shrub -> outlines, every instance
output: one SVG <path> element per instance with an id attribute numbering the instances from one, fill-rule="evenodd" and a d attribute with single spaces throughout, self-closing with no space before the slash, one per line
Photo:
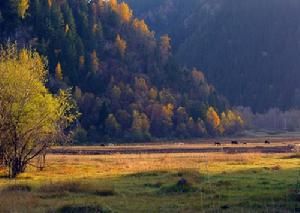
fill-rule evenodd
<path id="1" fill-rule="evenodd" d="M 191 183 L 189 183 L 186 179 L 182 178 L 180 178 L 176 184 L 174 184 L 161 188 L 160 192 L 165 193 L 183 193 L 194 192 L 198 190 L 194 187 L 193 187 Z"/>

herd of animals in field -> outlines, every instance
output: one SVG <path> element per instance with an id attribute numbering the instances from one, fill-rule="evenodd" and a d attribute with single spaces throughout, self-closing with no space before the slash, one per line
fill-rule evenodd
<path id="1" fill-rule="evenodd" d="M 240 144 L 247 145 L 247 142 L 241 142 L 236 140 L 232 140 L 231 143 L 232 145 L 236 145 Z M 215 146 L 220 146 L 223 144 L 220 142 L 214 142 Z M 272 143 L 268 140 L 266 140 L 265 139 L 264 144 L 268 145 Z"/>
<path id="2" fill-rule="evenodd" d="M 242 144 L 247 145 L 247 142 L 242 142 L 235 140 L 234 140 L 230 142 L 232 143 L 230 144 L 235 145 Z M 103 147 L 106 146 L 115 146 L 115 145 L 111 143 L 107 144 L 102 143 L 102 144 L 99 145 Z M 214 142 L 214 145 L 216 146 L 220 146 L 223 144 L 220 142 Z M 267 140 L 266 139 L 264 143 L 267 144 L 271 144 L 271 142 Z M 186 145 L 183 143 L 175 143 L 175 145 Z"/>
<path id="3" fill-rule="evenodd" d="M 293 152 L 300 152 L 300 144 L 298 143 L 294 144 L 288 144 L 287 147 Z M 232 140 L 229 144 L 234 145 L 239 145 L 239 144 L 243 145 L 247 145 L 247 142 L 243 142 L 235 140 Z M 214 143 L 215 146 L 221 146 L 229 143 L 222 143 L 217 141 L 215 142 Z M 270 145 L 271 143 L 271 141 L 269 140 L 265 140 L 264 143 L 266 145 Z M 284 145 L 287 143 L 283 142 L 282 144 Z"/>
<path id="4" fill-rule="evenodd" d="M 130 146 L 126 145 L 112 144 L 101 144 L 102 148 L 106 147 L 108 148 L 90 152 L 103 154 L 122 153 L 175 153 L 184 152 L 199 153 L 214 152 L 237 153 L 261 152 L 262 153 L 300 153 L 300 144 L 293 142 L 287 140 L 286 142 L 275 140 L 277 141 L 272 141 L 269 139 L 258 140 L 254 142 L 243 140 L 232 139 L 234 140 L 230 140 L 214 141 L 202 144 L 201 143 L 177 142 L 170 144 L 145 144 L 135 147 L 135 145 Z M 110 146 L 117 146 L 116 149 L 111 149 Z M 87 150 L 84 151 L 86 154 Z M 151 147 L 155 146 L 156 148 Z M 177 146 L 175 147 L 171 145 Z M 212 147 L 215 146 L 215 148 Z"/>
<path id="5" fill-rule="evenodd" d="M 216 141 L 212 144 L 216 146 L 229 145 L 227 144 L 236 145 L 247 145 L 248 143 L 244 141 L 232 140 L 233 141 L 225 142 Z M 111 147 L 116 145 L 117 144 L 109 143 L 110 144 L 101 143 L 100 146 L 103 147 L 107 147 L 105 146 Z M 288 147 L 292 147 L 293 148 L 298 147 L 296 148 L 300 147 L 300 144 L 288 144 Z M 271 145 L 271 141 L 270 140 L 266 140 L 261 143 L 264 143 L 266 145 Z M 185 143 L 181 142 L 177 143 L 174 143 L 174 145 L 178 145 L 181 146 L 185 145 Z M 287 143 L 283 143 L 281 144 L 285 144 Z"/>

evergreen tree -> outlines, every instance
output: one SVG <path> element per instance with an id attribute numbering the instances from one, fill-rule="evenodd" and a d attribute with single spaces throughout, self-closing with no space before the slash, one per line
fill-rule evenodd
<path id="1" fill-rule="evenodd" d="M 126 41 L 121 38 L 119 34 L 118 34 L 116 38 L 115 44 L 122 58 L 124 57 L 127 46 L 127 45 Z"/>

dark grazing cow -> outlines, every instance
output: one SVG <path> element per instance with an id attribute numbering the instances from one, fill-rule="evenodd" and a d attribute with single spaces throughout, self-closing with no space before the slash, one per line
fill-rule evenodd
<path id="1" fill-rule="evenodd" d="M 231 141 L 231 144 L 235 144 L 236 145 L 240 143 L 237 141 Z"/>
<path id="2" fill-rule="evenodd" d="M 265 140 L 265 144 L 270 144 L 271 142 L 267 140 Z"/>
<path id="3" fill-rule="evenodd" d="M 222 143 L 218 142 L 213 143 L 216 145 L 214 146 L 221 146 L 221 144 Z"/>

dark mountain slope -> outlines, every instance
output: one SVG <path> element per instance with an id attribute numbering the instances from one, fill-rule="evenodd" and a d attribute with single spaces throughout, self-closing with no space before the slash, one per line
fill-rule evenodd
<path id="1" fill-rule="evenodd" d="M 286 109 L 300 106 L 300 13 L 300 2 L 296 0 L 251 0 L 247 1 L 231 0 L 192 0 L 187 2 L 178 0 L 157 0 L 155 5 L 147 8 L 143 5 L 146 0 L 128 0 L 129 4 L 137 11 L 139 16 L 144 18 L 158 33 L 169 33 L 174 40 L 176 58 L 183 64 L 194 66 L 204 71 L 209 80 L 215 84 L 218 90 L 224 94 L 235 105 L 251 106 L 254 110 L 263 111 L 272 107 L 278 107 Z"/>

